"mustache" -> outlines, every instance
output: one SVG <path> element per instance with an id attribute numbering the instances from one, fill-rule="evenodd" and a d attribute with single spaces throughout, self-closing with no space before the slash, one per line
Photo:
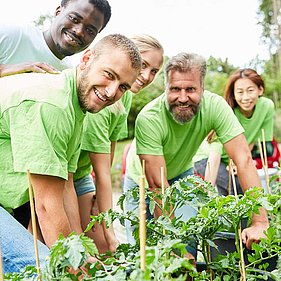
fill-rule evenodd
<path id="1" fill-rule="evenodd" d="M 187 106 L 196 107 L 199 105 L 191 102 L 184 102 L 186 103 L 178 102 L 173 102 L 175 103 L 170 103 L 171 108 L 172 107 L 179 106 Z"/>

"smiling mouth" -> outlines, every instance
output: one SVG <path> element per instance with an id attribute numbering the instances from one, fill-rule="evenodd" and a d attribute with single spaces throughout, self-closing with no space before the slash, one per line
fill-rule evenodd
<path id="1" fill-rule="evenodd" d="M 94 92 L 95 94 L 99 99 L 100 100 L 104 102 L 108 101 L 107 100 L 104 96 L 103 97 L 97 89 L 94 89 Z"/>
<path id="2" fill-rule="evenodd" d="M 65 31 L 64 33 L 68 40 L 70 42 L 74 45 L 79 46 L 83 46 L 83 42 L 74 36 L 70 33 Z"/>
<path id="3" fill-rule="evenodd" d="M 136 82 L 139 87 L 144 87 L 145 83 L 144 83 L 138 79 L 136 79 Z"/>

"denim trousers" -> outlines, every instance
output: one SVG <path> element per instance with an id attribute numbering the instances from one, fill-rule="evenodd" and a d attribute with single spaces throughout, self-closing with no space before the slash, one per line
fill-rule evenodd
<path id="1" fill-rule="evenodd" d="M 0 206 L 0 246 L 2 255 L 3 263 L 4 273 L 13 272 L 19 272 L 23 270 L 26 266 L 31 265 L 36 266 L 35 250 L 34 247 L 33 237 L 19 222 L 15 220 L 13 216 Z M 40 262 L 40 266 L 41 268 L 45 266 L 45 260 L 49 253 L 49 248 L 38 240 L 38 246 Z"/>
<path id="2" fill-rule="evenodd" d="M 186 221 L 193 217 L 197 215 L 197 210 L 193 208 L 193 207 L 189 205 L 185 205 L 175 210 L 175 217 L 181 217 L 182 221 Z M 125 199 L 124 208 L 125 212 L 131 211 L 138 212 L 138 201 L 131 197 Z M 124 179 L 123 188 L 123 192 L 125 193 L 130 190 L 139 185 L 126 174 Z M 135 245 L 135 240 L 132 234 L 133 230 L 130 221 L 126 220 L 125 223 L 127 240 L 129 244 Z M 168 181 L 171 186 L 175 181 L 193 174 L 193 169 L 191 168 L 178 176 Z M 197 254 L 196 247 L 195 243 L 186 247 L 187 251 L 189 252 L 196 258 Z M 149 211 L 149 201 L 150 200 L 146 199 L 147 213 L 147 217 L 148 219 L 152 217 Z"/>

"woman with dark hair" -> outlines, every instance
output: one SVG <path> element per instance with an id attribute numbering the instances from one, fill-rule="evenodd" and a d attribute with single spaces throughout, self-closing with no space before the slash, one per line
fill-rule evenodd
<path id="1" fill-rule="evenodd" d="M 263 96 L 265 85 L 263 79 L 255 70 L 247 68 L 248 69 L 241 69 L 236 71 L 230 76 L 226 86 L 224 96 L 227 102 L 233 110 L 235 114 L 245 131 L 244 133 L 250 149 L 251 151 L 254 145 L 259 139 L 262 140 L 262 128 L 264 131 L 265 141 L 272 141 L 273 137 L 273 125 L 274 103 L 269 99 Z M 215 133 L 211 132 L 208 138 L 200 147 L 194 159 L 194 168 L 197 173 L 205 176 L 205 180 L 209 181 L 217 187 L 219 194 L 224 195 L 228 195 L 228 169 L 229 159 L 226 153 L 223 149 L 221 144 L 221 149 L 219 148 L 218 141 L 215 140 Z M 238 192 L 243 192 L 236 178 L 236 182 L 238 185 Z M 205 143 L 207 142 L 212 143 L 208 145 Z"/>

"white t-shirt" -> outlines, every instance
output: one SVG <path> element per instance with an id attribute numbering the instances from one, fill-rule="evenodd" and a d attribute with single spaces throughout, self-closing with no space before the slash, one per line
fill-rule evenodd
<path id="1" fill-rule="evenodd" d="M 49 48 L 43 36 L 43 32 L 39 28 L 29 24 L 17 25 L 13 25 L 1 24 L 0 29 L 0 64 L 14 64 L 26 62 L 45 62 L 51 65 L 59 70 L 62 70 L 73 67 L 71 62 L 69 58 L 67 57 L 62 60 L 58 59 L 52 52 Z"/>

